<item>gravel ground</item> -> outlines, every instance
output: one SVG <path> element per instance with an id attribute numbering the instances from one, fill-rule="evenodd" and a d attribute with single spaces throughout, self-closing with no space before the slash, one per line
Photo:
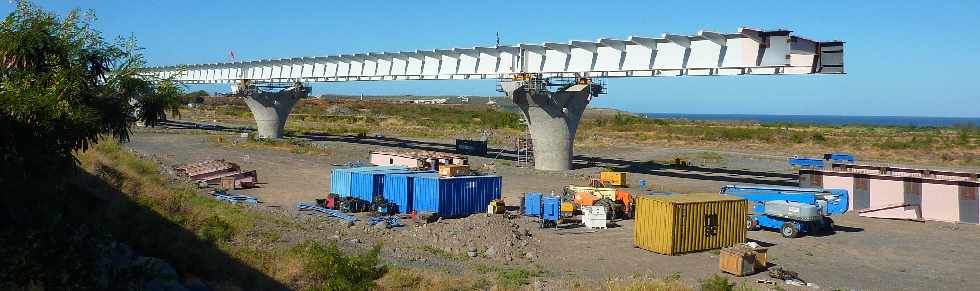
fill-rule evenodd
<path id="1" fill-rule="evenodd" d="M 655 274 L 661 276 L 678 273 L 686 280 L 693 281 L 717 273 L 718 258 L 712 251 L 676 256 L 663 256 L 632 247 L 633 221 L 619 221 L 617 227 L 593 232 L 579 227 L 541 230 L 531 218 L 477 215 L 425 224 L 410 223 L 405 227 L 387 229 L 359 224 L 352 225 L 295 213 L 292 205 L 323 197 L 329 187 L 329 171 L 334 165 L 354 160 L 366 160 L 368 151 L 380 149 L 451 151 L 450 141 L 385 138 L 356 139 L 332 136 L 310 136 L 315 143 L 329 151 L 326 156 L 293 154 L 283 150 L 227 147 L 215 144 L 205 135 L 179 130 L 135 132 L 128 147 L 172 165 L 200 160 L 221 158 L 240 163 L 244 169 L 258 169 L 260 188 L 235 191 L 258 197 L 266 209 L 317 227 L 320 237 L 340 241 L 349 246 L 368 246 L 376 242 L 385 242 L 384 258 L 393 264 L 458 272 L 484 265 L 541 266 L 549 275 L 541 281 L 601 281 L 611 277 Z M 869 290 L 973 290 L 978 281 L 980 250 L 973 245 L 980 239 L 978 226 L 930 222 L 924 223 L 869 219 L 850 214 L 836 219 L 840 229 L 833 235 L 784 239 L 774 232 L 761 231 L 749 232 L 750 239 L 770 248 L 769 256 L 774 264 L 800 273 L 801 278 L 830 291 L 835 288 Z M 645 191 L 716 192 L 724 184 L 752 183 L 786 185 L 794 184 L 796 179 L 783 158 L 749 153 L 715 152 L 707 156 L 696 150 L 621 146 L 614 148 L 586 148 L 577 151 L 577 169 L 566 172 L 543 172 L 513 167 L 512 155 L 504 151 L 495 159 L 474 157 L 471 162 L 475 167 L 493 163 L 492 172 L 504 177 L 504 198 L 509 205 L 516 205 L 521 192 L 557 192 L 563 185 L 580 184 L 606 167 L 628 171 L 630 184 L 636 186 L 641 178 L 651 185 L 647 190 L 629 189 L 636 194 Z M 676 157 L 689 157 L 695 165 L 688 167 L 662 167 L 648 162 Z M 763 288 L 753 280 L 765 276 L 758 274 L 744 279 L 749 286 Z"/>

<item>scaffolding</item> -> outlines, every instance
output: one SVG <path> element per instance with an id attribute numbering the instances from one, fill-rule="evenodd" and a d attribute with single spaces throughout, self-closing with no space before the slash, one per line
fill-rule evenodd
<path id="1" fill-rule="evenodd" d="M 518 136 L 515 141 L 516 158 L 517 162 L 517 167 L 534 167 L 534 152 L 533 145 L 531 137 L 529 133 L 525 133 L 525 134 Z"/>

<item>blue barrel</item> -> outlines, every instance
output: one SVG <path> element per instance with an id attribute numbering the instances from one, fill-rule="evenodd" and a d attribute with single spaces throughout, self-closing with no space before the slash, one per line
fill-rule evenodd
<path id="1" fill-rule="evenodd" d="M 541 213 L 541 204 L 542 194 L 537 192 L 526 192 L 523 197 L 522 204 L 522 210 L 525 216 L 539 216 Z"/>
<path id="2" fill-rule="evenodd" d="M 542 207 L 542 211 L 541 218 L 547 221 L 558 221 L 560 216 L 560 211 L 561 201 L 560 197 L 554 196 L 541 196 Z"/>

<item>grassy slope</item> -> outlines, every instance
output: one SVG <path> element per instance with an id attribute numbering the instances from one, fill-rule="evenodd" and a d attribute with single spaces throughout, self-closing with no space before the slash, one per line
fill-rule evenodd
<path id="1" fill-rule="evenodd" d="M 648 145 L 742 151 L 784 156 L 797 155 L 815 156 L 826 152 L 839 151 L 855 153 L 862 161 L 948 166 L 980 167 L 980 127 L 966 126 L 949 128 L 881 126 L 816 126 L 785 124 L 767 125 L 745 122 L 717 122 L 645 119 L 625 114 L 597 113 L 593 111 L 585 117 L 579 128 L 575 143 L 579 147 L 604 147 L 612 145 Z M 320 132 L 332 134 L 378 133 L 417 138 L 476 138 L 482 129 L 492 130 L 496 136 L 490 143 L 507 144 L 524 131 L 519 113 L 498 110 L 482 105 L 430 105 L 396 104 L 377 102 L 346 102 L 304 101 L 294 109 L 294 115 L 288 120 L 287 129 L 292 132 Z M 244 124 L 252 123 L 248 109 L 242 105 L 211 106 L 191 112 L 185 111 L 184 116 L 199 120 L 215 120 Z M 337 108 L 344 108 L 343 113 L 337 113 Z"/>
<path id="2" fill-rule="evenodd" d="M 105 181 L 124 195 L 110 200 L 105 209 L 105 226 L 114 237 L 131 245 L 138 251 L 167 260 L 181 272 L 228 289 L 324 288 L 340 286 L 354 287 L 365 284 L 370 287 L 372 281 L 383 273 L 373 269 L 377 262 L 377 251 L 360 256 L 344 256 L 332 246 L 312 239 L 296 244 L 283 244 L 279 238 L 287 233 L 300 234 L 310 229 L 294 221 L 262 212 L 221 202 L 200 194 L 188 184 L 170 183 L 153 162 L 140 159 L 128 152 L 121 150 L 118 144 L 110 141 L 103 141 L 91 150 L 77 154 L 84 169 Z M 336 279 L 336 273 L 360 274 L 363 280 L 350 282 Z"/>

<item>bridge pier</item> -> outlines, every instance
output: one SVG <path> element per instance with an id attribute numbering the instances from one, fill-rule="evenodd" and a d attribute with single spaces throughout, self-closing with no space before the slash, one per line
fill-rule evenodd
<path id="1" fill-rule="evenodd" d="M 544 80 L 530 80 L 526 81 L 501 81 L 501 90 L 520 107 L 528 123 L 533 144 L 535 168 L 539 170 L 554 171 L 570 170 L 572 163 L 573 145 L 577 127 L 584 111 L 593 96 L 601 92 L 601 85 L 588 83 L 564 86 L 555 92 L 549 92 L 546 88 Z"/>
<path id="2" fill-rule="evenodd" d="M 282 138 L 286 121 L 293 107 L 299 99 L 308 96 L 310 88 L 298 83 L 277 92 L 269 92 L 261 91 L 245 82 L 236 85 L 237 89 L 233 89 L 233 93 L 242 96 L 245 102 L 251 111 L 256 122 L 257 132 L 257 137 L 264 138 Z"/>

